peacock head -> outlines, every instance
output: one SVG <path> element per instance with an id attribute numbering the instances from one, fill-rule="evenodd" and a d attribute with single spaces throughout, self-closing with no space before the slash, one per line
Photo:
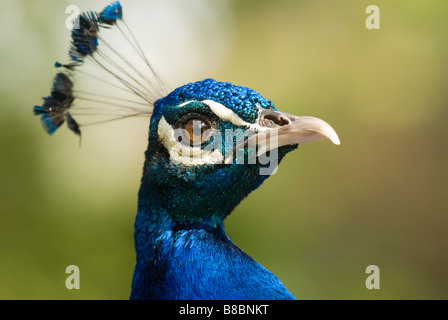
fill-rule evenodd
<path id="1" fill-rule="evenodd" d="M 302 143 L 328 138 L 335 144 L 340 144 L 336 132 L 324 121 L 311 117 L 298 117 L 278 111 L 271 102 L 252 89 L 208 79 L 183 86 L 170 93 L 150 64 L 123 18 L 123 9 L 117 0 L 99 12 L 90 11 L 80 14 L 76 20 L 78 26 L 73 29 L 69 52 L 70 62 L 65 64 L 57 62 L 55 66 L 63 69 L 54 79 L 51 95 L 44 98 L 43 105 L 34 107 L 34 114 L 40 115 L 44 129 L 51 135 L 65 122 L 76 135 L 81 135 L 81 127 L 136 116 L 150 116 L 149 142 L 139 196 L 139 211 L 158 206 L 157 211 L 167 213 L 172 219 L 181 223 L 190 222 L 196 223 L 209 222 L 213 225 L 221 222 L 239 202 L 273 173 L 284 156 Z M 127 45 L 148 68 L 143 72 L 122 55 L 123 46 L 115 47 L 102 32 L 118 31 L 120 39 L 126 39 Z M 114 90 L 114 95 L 86 90 L 74 85 L 72 80 L 81 74 L 108 86 Z M 113 82 L 101 78 L 100 74 L 83 71 L 87 63 L 111 78 Z M 102 120 L 78 122 L 79 116 L 107 116 Z M 119 91 L 131 97 L 113 96 Z"/>
<path id="2" fill-rule="evenodd" d="M 298 117 L 278 111 L 272 102 L 261 96 L 258 92 L 244 87 L 216 81 L 211 78 L 180 87 L 154 103 L 154 110 L 150 121 L 149 140 L 140 193 L 140 205 L 145 205 L 148 199 L 158 198 L 156 202 L 175 220 L 195 222 L 208 221 L 213 224 L 221 222 L 233 209 L 237 204 L 276 170 L 278 164 L 287 153 L 295 149 L 299 144 L 329 138 L 334 144 L 339 144 L 338 136 L 331 126 L 322 120 L 311 117 Z"/>

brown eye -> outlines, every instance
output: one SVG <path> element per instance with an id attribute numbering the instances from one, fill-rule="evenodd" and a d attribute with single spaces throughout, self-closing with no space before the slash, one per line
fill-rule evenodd
<path id="1" fill-rule="evenodd" d="M 190 145 L 198 146 L 205 142 L 209 140 L 210 136 L 210 131 L 211 127 L 209 123 L 198 118 L 194 118 L 186 121 L 183 125 L 183 129 L 186 131 L 185 134 L 187 138 L 190 142 Z"/>

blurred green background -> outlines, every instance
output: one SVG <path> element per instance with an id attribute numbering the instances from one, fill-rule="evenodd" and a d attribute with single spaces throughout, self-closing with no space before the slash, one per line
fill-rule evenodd
<path id="1" fill-rule="evenodd" d="M 356 0 L 246 1 L 123 1 L 125 17 L 156 67 L 172 87 L 209 77 L 252 88 L 273 101 L 280 110 L 299 115 L 317 116 L 329 122 L 339 133 L 343 145 L 335 147 L 329 141 L 303 145 L 283 161 L 278 172 L 245 200 L 225 222 L 226 229 L 236 244 L 279 277 L 298 299 L 448 299 L 448 143 L 448 34 L 447 23 L 448 3 L 442 0 L 374 1 Z M 108 1 L 2 0 L 0 42 L 0 299 L 128 299 L 134 263 L 133 228 L 144 151 L 146 147 L 148 119 L 136 119 L 86 128 L 80 148 L 77 138 L 64 127 L 50 138 L 42 129 L 39 119 L 32 115 L 32 107 L 48 94 L 55 71 L 54 60 L 66 61 L 70 32 L 65 28 L 66 6 L 76 4 L 83 10 L 100 10 Z M 66 290 L 65 267 L 72 264 L 80 266 L 81 290 Z M 381 11 L 381 30 L 367 30 L 365 8 L 371 4 L 377 4 Z M 366 290 L 367 265 L 378 265 L 381 272 L 381 290 Z"/>

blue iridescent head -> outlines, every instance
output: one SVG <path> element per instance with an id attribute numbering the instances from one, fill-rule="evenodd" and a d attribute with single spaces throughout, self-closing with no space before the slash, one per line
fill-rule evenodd
<path id="1" fill-rule="evenodd" d="M 208 221 L 213 225 L 221 222 L 248 193 L 258 187 L 273 171 L 286 153 L 296 148 L 299 143 L 331 136 L 329 125 L 319 119 L 307 117 L 297 117 L 277 111 L 272 102 L 251 89 L 226 83 L 218 82 L 212 79 L 207 79 L 202 81 L 188 84 L 175 90 L 165 97 L 155 102 L 149 130 L 149 142 L 139 198 L 141 208 L 156 203 L 176 221 L 180 223 L 195 223 Z M 150 201 L 156 197 L 160 201 Z"/>

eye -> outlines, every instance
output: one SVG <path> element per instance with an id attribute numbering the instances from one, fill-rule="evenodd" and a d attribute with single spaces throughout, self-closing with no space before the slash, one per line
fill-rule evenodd
<path id="1" fill-rule="evenodd" d="M 202 118 L 194 117 L 195 118 L 190 118 L 182 122 L 181 127 L 184 131 L 184 137 L 187 139 L 185 140 L 190 142 L 190 146 L 199 146 L 206 142 L 211 138 L 212 134 L 212 127 L 210 122 Z"/>

